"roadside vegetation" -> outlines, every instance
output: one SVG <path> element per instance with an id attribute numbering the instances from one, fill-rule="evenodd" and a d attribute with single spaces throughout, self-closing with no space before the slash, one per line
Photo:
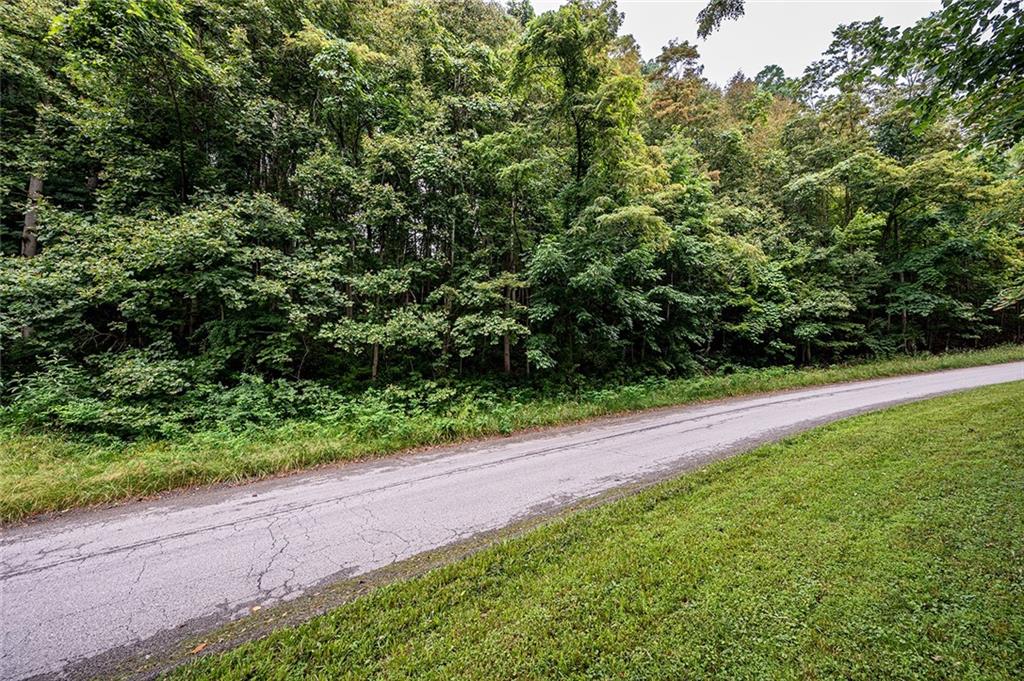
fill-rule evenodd
<path id="1" fill-rule="evenodd" d="M 171 676 L 178 681 L 207 679 L 390 678 L 481 679 L 598 678 L 649 679 L 680 678 L 1020 679 L 1024 668 L 1024 384 L 1014 383 L 943 397 L 839 422 L 706 468 L 605 507 L 578 513 L 411 581 L 392 584 L 307 623 L 180 669 Z"/>
<path id="2" fill-rule="evenodd" d="M 192 433 L 169 439 L 128 441 L 97 436 L 88 438 L 51 432 L 26 434 L 12 428 L 0 432 L 0 520 L 11 521 L 36 513 L 131 498 L 180 487 L 263 476 L 325 463 L 385 455 L 406 449 L 568 423 L 604 415 L 691 403 L 697 401 L 829 383 L 1024 360 L 1024 346 L 1006 346 L 983 351 L 909 357 L 831 367 L 796 370 L 782 367 L 673 380 L 659 379 L 617 387 L 592 387 L 551 393 L 466 386 L 461 391 L 429 384 L 410 391 L 393 387 L 373 390 L 344 402 L 324 402 L 319 417 L 290 421 L 271 427 L 236 428 L 229 422 L 221 429 Z"/>
<path id="3" fill-rule="evenodd" d="M 302 0 L 14 0 L 0 8 L 0 518 L 256 475 L 617 412 L 792 385 L 1016 356 L 1013 349 L 930 363 L 915 356 L 1024 343 L 1024 161 L 1019 70 L 1014 69 L 1021 18 L 1012 2 L 953 3 L 904 31 L 873 20 L 837 27 L 831 47 L 801 75 L 772 66 L 718 85 L 705 79 L 696 46 L 675 41 L 644 59 L 612 0 L 576 0 L 537 16 L 527 1 L 399 0 L 385 3 Z M 699 20 L 704 32 L 742 11 L 742 2 L 713 3 Z M 830 374 L 811 367 L 862 363 Z"/>
<path id="4" fill-rule="evenodd" d="M 0 344 L 0 423 L 16 430 L 137 441 L 310 418 L 375 386 L 398 385 L 419 395 L 457 382 L 510 384 L 551 394 L 582 381 L 612 386 L 745 367 L 826 365 L 894 355 L 985 347 L 1024 340 L 1024 195 L 1019 56 L 1020 15 L 1014 2 L 954 3 L 907 32 L 871 20 L 838 27 L 828 50 L 802 74 L 786 74 L 776 65 L 717 84 L 704 79 L 697 47 L 674 41 L 644 58 L 612 0 L 577 0 L 538 16 L 527 1 L 401 0 L 382 2 L 299 0 L 13 0 L 0 5 Z M 971 65 L 969 89 L 996 88 L 989 98 L 961 97 L 948 56 Z M 741 2 L 713 3 L 705 27 L 740 10 Z"/>

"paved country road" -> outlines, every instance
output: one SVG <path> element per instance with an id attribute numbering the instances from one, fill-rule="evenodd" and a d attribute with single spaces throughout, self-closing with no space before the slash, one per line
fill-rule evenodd
<path id="1" fill-rule="evenodd" d="M 104 671 L 93 658 L 111 659 L 110 650 L 126 650 L 139 641 L 179 638 L 245 615 L 255 605 L 267 606 L 297 597 L 328 582 L 361 574 L 398 561 L 627 484 L 657 479 L 830 420 L 899 403 L 984 385 L 1024 379 L 1024 362 L 819 387 L 601 420 L 582 425 L 356 464 L 342 465 L 243 486 L 211 488 L 152 501 L 40 520 L 0 530 L 0 679 Z"/>

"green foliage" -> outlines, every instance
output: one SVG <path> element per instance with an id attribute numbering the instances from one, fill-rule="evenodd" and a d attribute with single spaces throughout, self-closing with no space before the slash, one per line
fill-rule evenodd
<path id="1" fill-rule="evenodd" d="M 14 430 L 56 429 L 86 437 L 177 438 L 218 425 L 237 430 L 334 408 L 371 388 L 485 384 L 526 390 L 591 381 L 685 376 L 721 367 L 827 363 L 853 358 L 1021 341 L 1022 203 L 1019 151 L 971 150 L 969 132 L 996 113 L 974 118 L 959 108 L 921 123 L 907 98 L 945 95 L 968 108 L 975 99 L 952 87 L 953 67 L 911 80 L 908 65 L 879 68 L 878 54 L 899 35 L 876 20 L 841 27 L 826 55 L 799 82 L 770 67 L 753 80 L 739 73 L 723 89 L 704 80 L 696 46 L 672 41 L 656 59 L 643 63 L 611 0 L 576 0 L 538 17 L 522 2 L 504 8 L 481 0 L 371 3 L 178 0 L 81 0 L 72 4 L 16 0 L 0 7 L 3 135 L 0 141 L 0 321 L 3 423 Z M 918 30 L 918 49 L 948 20 L 968 33 L 972 21 L 995 32 L 971 54 L 972 65 L 1012 53 L 1016 23 L 982 2 L 947 8 Z M 707 20 L 736 15 L 741 5 L 720 2 Z M 999 139 L 1019 137 L 1010 116 Z"/>
<path id="2" fill-rule="evenodd" d="M 963 113 L 966 123 L 975 126 L 983 140 L 1007 147 L 1017 144 L 1024 133 L 1024 81 L 1020 65 L 1024 52 L 1024 13 L 1019 0 L 961 0 L 954 2 L 946 0 L 941 10 L 928 16 L 903 34 L 895 59 L 908 61 L 934 79 L 934 85 L 923 103 L 918 104 L 924 114 L 934 116 L 945 104 Z"/>
<path id="3" fill-rule="evenodd" d="M 737 19 L 745 14 L 744 0 L 710 0 L 706 6 L 701 10 L 697 17 L 698 25 L 698 37 L 706 38 L 719 27 L 724 20 L 731 19 Z"/>

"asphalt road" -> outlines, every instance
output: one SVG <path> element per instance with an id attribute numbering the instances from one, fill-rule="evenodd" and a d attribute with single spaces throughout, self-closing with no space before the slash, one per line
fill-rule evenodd
<path id="1" fill-rule="evenodd" d="M 0 529 L 0 679 L 19 679 L 37 675 L 59 676 L 102 654 L 141 641 L 209 627 L 246 615 L 254 605 L 266 606 L 291 599 L 332 580 L 350 577 L 597 494 L 616 486 L 663 477 L 830 420 L 943 393 L 1024 378 L 1024 362 L 822 387 L 596 421 L 585 425 L 356 464 L 342 465 L 248 485 L 216 488 L 118 507 L 78 513 Z"/>

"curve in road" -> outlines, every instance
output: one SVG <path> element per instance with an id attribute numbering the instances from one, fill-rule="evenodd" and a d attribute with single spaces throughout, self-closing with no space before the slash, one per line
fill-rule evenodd
<path id="1" fill-rule="evenodd" d="M 886 406 L 985 385 L 1024 380 L 1024 362 L 812 388 L 615 418 L 523 436 L 482 442 L 360 464 L 343 465 L 243 486 L 213 488 L 138 504 L 84 512 L 5 529 L 0 540 L 0 678 L 9 679 L 61 674 L 95 656 L 173 631 L 180 636 L 243 616 L 255 605 L 266 606 L 292 599 L 330 580 L 356 575 L 601 493 L 621 485 L 663 477 L 824 422 Z"/>

